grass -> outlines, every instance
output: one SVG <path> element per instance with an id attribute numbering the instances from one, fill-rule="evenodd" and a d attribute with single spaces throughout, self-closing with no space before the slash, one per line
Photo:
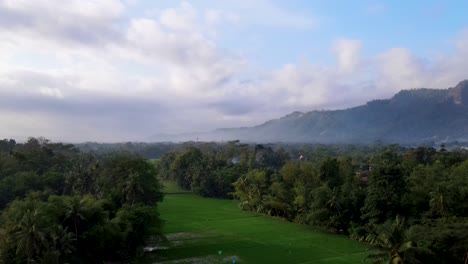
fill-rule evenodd
<path id="1" fill-rule="evenodd" d="M 346 237 L 329 233 L 309 227 L 292 223 L 279 219 L 240 210 L 237 205 L 237 201 L 204 198 L 191 194 L 167 194 L 159 208 L 162 218 L 166 220 L 164 231 L 169 241 L 161 245 L 164 249 L 157 250 L 146 258 L 145 263 L 232 263 L 233 258 L 238 263 L 321 263 L 360 263 L 367 253 L 365 245 L 351 240 Z M 166 191 L 177 192 L 178 188 L 166 182 Z"/>
<path id="2" fill-rule="evenodd" d="M 185 191 L 177 185 L 177 183 L 173 181 L 164 181 L 163 183 L 164 189 L 164 193 L 172 193 L 187 192 Z"/>

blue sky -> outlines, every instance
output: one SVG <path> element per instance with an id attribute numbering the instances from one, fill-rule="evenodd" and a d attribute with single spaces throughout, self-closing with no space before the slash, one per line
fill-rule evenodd
<path id="1" fill-rule="evenodd" d="M 1 137 L 24 139 L 30 136 L 44 136 L 55 140 L 78 141 L 96 140 L 101 141 L 143 140 L 154 134 L 204 131 L 222 127 L 250 126 L 296 111 L 309 111 L 317 109 L 337 109 L 355 106 L 372 99 L 390 97 L 400 90 L 418 87 L 448 88 L 467 78 L 468 58 L 468 1 L 319 1 L 239 0 L 235 1 L 113 0 L 38 0 L 34 1 L 0 0 L 0 125 Z"/>

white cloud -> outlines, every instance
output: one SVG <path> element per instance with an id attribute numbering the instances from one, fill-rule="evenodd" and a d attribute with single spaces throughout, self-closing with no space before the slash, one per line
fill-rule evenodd
<path id="1" fill-rule="evenodd" d="M 394 48 L 378 56 L 377 60 L 377 64 L 380 76 L 379 77 L 382 86 L 387 87 L 393 87 L 394 90 L 398 90 L 406 88 L 413 88 L 422 87 L 424 84 L 424 78 L 429 77 L 425 74 L 427 65 L 423 60 L 417 57 L 408 50 L 403 48 Z"/>
<path id="2" fill-rule="evenodd" d="M 56 88 L 42 87 L 40 89 L 40 93 L 46 96 L 48 96 L 58 98 L 62 98 L 64 97 L 60 89 Z"/>
<path id="3" fill-rule="evenodd" d="M 430 58 L 420 58 L 407 49 L 395 48 L 374 56 L 364 56 L 361 51 L 366 45 L 359 40 L 339 39 L 330 45 L 330 55 L 335 57 L 336 64 L 322 65 L 309 61 L 285 64 L 274 70 L 262 70 L 255 58 L 222 48 L 218 38 L 219 26 L 259 25 L 265 27 L 284 27 L 298 29 L 313 29 L 317 24 L 313 19 L 289 13 L 268 1 L 236 1 L 228 11 L 217 6 L 203 9 L 186 2 L 167 9 L 160 9 L 151 16 L 127 17 L 125 5 L 117 1 L 39 1 L 0 1 L 0 21 L 0 124 L 9 124 L 0 128 L 8 137 L 37 135 L 66 140 L 102 140 L 107 141 L 139 139 L 162 132 L 178 132 L 208 130 L 218 127 L 254 125 L 295 110 L 348 107 L 376 98 L 388 97 L 400 89 L 423 86 L 446 88 L 465 78 L 468 65 L 468 35 L 461 35 L 454 43 L 454 54 Z M 127 6 L 139 4 L 127 1 Z"/>
<path id="4" fill-rule="evenodd" d="M 179 8 L 171 8 L 163 10 L 160 15 L 160 23 L 170 29 L 174 30 L 178 30 L 187 32 L 191 32 L 194 26 L 197 25 L 197 13 L 193 6 L 186 2 L 182 2 Z"/>
<path id="5" fill-rule="evenodd" d="M 90 43 L 106 41 L 115 37 L 117 29 L 115 23 L 120 17 L 125 7 L 117 0 L 103 0 L 99 1 L 87 0 L 74 0 L 66 1 L 54 0 L 50 1 L 46 0 L 29 1 L 25 0 L 4 0 L 0 2 L 0 26 L 4 31 L 8 31 L 16 33 L 28 34 L 33 38 L 51 38 L 72 43 Z"/>
<path id="6" fill-rule="evenodd" d="M 333 47 L 333 51 L 337 59 L 337 63 L 338 71 L 342 73 L 353 73 L 360 65 L 361 53 L 360 55 L 361 45 L 362 47 L 360 40 L 355 40 L 343 39 L 336 42 Z"/>

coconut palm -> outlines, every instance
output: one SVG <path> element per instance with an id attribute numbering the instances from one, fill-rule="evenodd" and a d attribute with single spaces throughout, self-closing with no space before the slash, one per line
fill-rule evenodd
<path id="1" fill-rule="evenodd" d="M 74 250 L 73 242 L 75 241 L 74 234 L 69 232 L 60 225 L 50 228 L 50 232 L 47 241 L 47 249 L 42 255 L 41 259 L 41 263 L 48 263 L 55 264 L 64 263 L 67 256 L 71 254 Z"/>
<path id="2" fill-rule="evenodd" d="M 447 200 L 445 195 L 446 191 L 444 187 L 439 185 L 440 186 L 437 186 L 436 190 L 432 192 L 430 192 L 430 196 L 431 198 L 429 204 L 430 202 L 430 207 L 433 213 L 434 213 L 443 217 L 447 217 L 447 209 L 448 205 L 447 204 Z"/>
<path id="3" fill-rule="evenodd" d="M 133 173 L 130 173 L 127 179 L 124 184 L 122 191 L 125 197 L 126 202 L 131 203 L 129 204 L 134 205 L 144 194 L 144 189 L 142 184 L 140 175 L 137 173 L 131 172 Z"/>
<path id="4" fill-rule="evenodd" d="M 67 210 L 65 216 L 65 220 L 69 220 L 73 223 L 73 227 L 75 232 L 75 239 L 78 239 L 78 228 L 79 230 L 80 221 L 85 220 L 84 207 L 85 207 L 84 200 L 77 196 L 72 196 L 66 203 Z"/>
<path id="5" fill-rule="evenodd" d="M 31 210 L 27 209 L 24 213 L 21 219 L 17 224 L 12 227 L 10 231 L 12 240 L 16 246 L 16 255 L 25 255 L 27 258 L 27 263 L 33 263 L 35 257 L 39 255 L 42 247 L 44 246 L 46 240 L 45 233 L 43 229 L 40 224 L 41 215 L 38 209 Z"/>
<path id="6" fill-rule="evenodd" d="M 418 250 L 416 243 L 410 239 L 410 235 L 405 226 L 404 220 L 397 216 L 395 220 L 392 223 L 388 222 L 384 224 L 375 230 L 376 232 L 371 234 L 366 237 L 366 242 L 370 243 L 375 250 L 363 260 L 371 259 L 373 264 L 382 264 L 386 263 L 391 264 L 396 264 L 419 263 L 415 257 L 415 254 Z"/>

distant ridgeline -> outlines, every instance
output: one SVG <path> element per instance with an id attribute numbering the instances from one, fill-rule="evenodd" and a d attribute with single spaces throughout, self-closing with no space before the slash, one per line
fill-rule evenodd
<path id="1" fill-rule="evenodd" d="M 412 144 L 454 142 L 468 142 L 468 80 L 460 82 L 456 87 L 445 89 L 417 89 L 400 91 L 390 99 L 371 101 L 364 105 L 344 110 L 327 111 L 295 112 L 275 120 L 253 127 L 226 129 L 219 129 L 213 132 L 203 133 L 195 136 L 203 140 L 227 140 L 238 139 L 242 141 L 259 142 L 285 142 L 308 143 L 362 143 L 366 144 L 378 142 L 387 143 Z M 186 134 L 171 140 L 187 140 L 195 135 Z"/>

